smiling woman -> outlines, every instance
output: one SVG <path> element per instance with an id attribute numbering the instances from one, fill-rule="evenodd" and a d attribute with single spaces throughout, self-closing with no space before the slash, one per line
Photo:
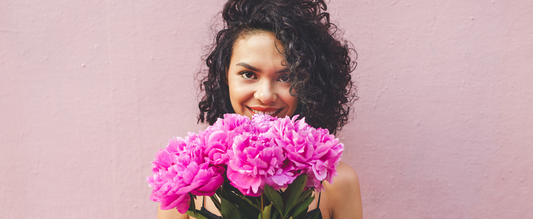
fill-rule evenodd
<path id="1" fill-rule="evenodd" d="M 234 113 L 238 109 L 233 109 L 233 103 L 230 99 L 230 94 L 228 84 L 228 71 L 232 62 L 240 67 L 246 68 L 255 74 L 259 73 L 257 67 L 250 63 L 235 60 L 235 55 L 237 43 L 252 43 L 257 40 L 246 39 L 252 36 L 264 35 L 264 39 L 268 38 L 272 46 L 265 45 L 272 54 L 260 53 L 272 57 L 279 56 L 275 65 L 280 65 L 287 69 L 288 74 L 282 74 L 280 80 L 290 82 L 290 94 L 298 98 L 298 104 L 294 113 L 306 118 L 306 122 L 315 127 L 325 128 L 334 134 L 346 124 L 352 103 L 357 99 L 354 91 L 350 73 L 355 68 L 355 62 L 351 59 L 350 54 L 355 54 L 354 50 L 343 40 L 336 39 L 334 33 L 338 32 L 335 25 L 330 22 L 329 13 L 325 12 L 327 6 L 323 0 L 295 0 L 291 1 L 277 0 L 229 0 L 222 11 L 222 15 L 225 26 L 217 34 L 213 48 L 206 60 L 207 74 L 201 85 L 205 94 L 199 104 L 200 112 L 198 121 L 212 124 L 226 113 Z M 243 77 L 254 77 L 247 73 Z M 275 37 L 274 41 L 265 35 Z M 258 57 L 259 61 L 268 57 Z M 242 54 L 243 57 L 251 54 Z"/>
<path id="2" fill-rule="evenodd" d="M 339 131 L 347 122 L 351 105 L 356 98 L 352 85 L 350 72 L 354 69 L 355 64 L 350 57 L 349 44 L 335 38 L 336 26 L 329 21 L 329 14 L 325 12 L 327 7 L 323 0 L 229 0 L 223 10 L 224 28 L 218 32 L 214 46 L 206 60 L 207 74 L 201 83 L 204 95 L 199 104 L 199 122 L 206 122 L 211 125 L 228 113 L 237 113 L 251 118 L 255 114 L 266 114 L 277 117 L 292 117 L 297 114 L 313 127 L 327 129 L 332 133 Z M 362 209 L 358 177 L 350 166 L 340 162 L 337 168 L 338 176 L 333 179 L 331 184 L 322 180 L 323 190 L 319 193 L 314 194 L 315 199 L 311 203 L 307 218 L 318 212 L 318 218 L 330 219 L 349 218 L 362 218 Z M 200 210 L 216 218 L 220 216 L 215 205 L 210 198 L 203 197 L 195 200 L 195 206 L 202 206 Z M 159 211 L 158 218 L 189 218 L 173 209 Z"/>
<path id="3" fill-rule="evenodd" d="M 298 102 L 296 95 L 291 95 L 290 89 L 291 83 L 289 79 L 289 72 L 287 67 L 283 65 L 285 61 L 283 54 L 278 49 L 283 49 L 280 41 L 276 39 L 272 33 L 264 31 L 243 34 L 235 43 L 227 76 L 231 104 L 234 111 L 236 113 L 250 117 L 255 114 L 266 114 L 279 117 L 289 116 L 293 115 L 296 110 Z"/>

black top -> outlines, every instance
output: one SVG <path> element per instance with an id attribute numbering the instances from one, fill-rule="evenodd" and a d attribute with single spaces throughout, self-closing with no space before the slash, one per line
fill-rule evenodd
<path id="1" fill-rule="evenodd" d="M 319 193 L 318 203 L 317 204 L 317 208 L 314 209 L 308 212 L 305 218 L 308 218 L 316 212 L 318 212 L 318 218 L 316 219 L 322 219 L 321 210 L 320 212 L 319 205 L 320 203 L 321 193 Z M 202 205 L 201 210 L 201 211 L 205 213 L 206 213 L 212 217 L 216 219 L 223 219 L 222 217 L 214 214 L 205 208 L 204 209 L 205 200 L 204 198 Z"/>

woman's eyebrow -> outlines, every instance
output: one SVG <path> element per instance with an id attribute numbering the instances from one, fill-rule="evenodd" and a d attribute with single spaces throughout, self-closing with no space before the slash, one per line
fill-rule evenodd
<path id="1" fill-rule="evenodd" d="M 277 74 L 284 73 L 289 73 L 289 68 L 286 68 L 276 71 Z"/>
<path id="2" fill-rule="evenodd" d="M 236 64 L 237 66 L 241 66 L 250 70 L 258 72 L 262 72 L 259 69 L 247 63 L 241 62 Z M 286 68 L 276 71 L 276 74 L 283 73 L 288 73 L 289 71 L 289 69 L 287 68 Z"/>
<path id="3" fill-rule="evenodd" d="M 237 66 L 241 66 L 251 70 L 253 71 L 260 72 L 260 70 L 246 63 L 242 62 L 236 64 Z"/>

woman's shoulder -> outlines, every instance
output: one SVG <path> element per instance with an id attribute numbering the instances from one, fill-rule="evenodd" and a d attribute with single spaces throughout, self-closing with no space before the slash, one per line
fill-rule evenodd
<path id="1" fill-rule="evenodd" d="M 338 176 L 334 177 L 331 183 L 324 183 L 324 187 L 330 195 L 336 195 L 343 196 L 346 194 L 351 194 L 360 193 L 359 183 L 359 179 L 356 173 L 350 166 L 343 162 L 340 162 L 338 166 L 337 165 L 337 170 Z"/>
<path id="2" fill-rule="evenodd" d="M 324 186 L 327 196 L 327 204 L 330 212 L 331 218 L 362 218 L 362 208 L 359 179 L 355 171 L 348 165 L 342 162 L 341 161 L 337 167 L 338 176 L 333 178 L 333 182 L 331 183 L 324 182 Z"/>
<path id="3" fill-rule="evenodd" d="M 338 175 L 337 177 L 334 177 L 334 182 L 339 184 L 343 184 L 344 186 L 349 185 L 359 184 L 359 179 L 356 173 L 350 166 L 345 163 L 341 161 L 337 167 L 337 171 Z"/>

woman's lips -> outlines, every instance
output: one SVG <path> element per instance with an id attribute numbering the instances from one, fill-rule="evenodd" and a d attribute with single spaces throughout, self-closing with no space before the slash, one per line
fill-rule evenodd
<path id="1" fill-rule="evenodd" d="M 252 115 L 258 114 L 262 114 L 269 115 L 274 117 L 278 115 L 277 114 L 281 112 L 283 108 L 278 108 L 280 109 L 275 108 L 271 108 L 255 107 L 247 107 L 250 111 Z"/>

